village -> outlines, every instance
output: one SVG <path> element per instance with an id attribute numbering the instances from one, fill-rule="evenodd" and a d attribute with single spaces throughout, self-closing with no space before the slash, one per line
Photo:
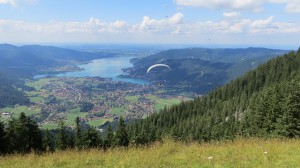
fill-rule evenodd
<path id="1" fill-rule="evenodd" d="M 35 89 L 34 90 L 26 92 L 31 101 L 30 106 L 23 112 L 30 114 L 32 118 L 38 121 L 39 125 L 46 128 L 55 128 L 58 122 L 62 120 L 69 126 L 73 126 L 75 122 L 74 121 L 77 116 L 81 118 L 82 121 L 94 126 L 99 127 L 107 122 L 112 122 L 122 116 L 128 119 L 135 119 L 144 118 L 154 112 L 157 112 L 166 106 L 179 103 L 189 99 L 183 96 L 171 95 L 163 90 L 160 86 L 152 85 L 140 85 L 122 82 L 118 82 L 98 77 L 84 77 L 80 78 L 68 77 L 53 77 L 49 78 L 43 78 L 27 82 L 27 85 Z M 8 118 L 14 116 L 14 110 L 9 111 L 0 109 L 2 116 Z M 31 112 L 35 110 L 35 114 Z"/>

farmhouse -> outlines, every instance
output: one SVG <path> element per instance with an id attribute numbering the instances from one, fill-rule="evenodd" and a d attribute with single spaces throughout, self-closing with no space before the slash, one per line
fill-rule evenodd
<path id="1" fill-rule="evenodd" d="M 10 113 L 6 112 L 1 112 L 1 116 L 5 118 L 10 118 Z"/>

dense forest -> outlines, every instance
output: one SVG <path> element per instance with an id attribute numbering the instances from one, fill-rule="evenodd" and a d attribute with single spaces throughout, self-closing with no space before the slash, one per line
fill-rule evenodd
<path id="1" fill-rule="evenodd" d="M 18 119 L 13 119 L 6 123 L 0 122 L 0 154 L 39 152 L 59 150 L 63 150 L 71 148 L 83 149 L 96 148 L 105 149 L 118 146 L 139 145 L 143 145 L 160 140 L 165 136 L 172 137 L 174 140 L 203 142 L 213 140 L 233 139 L 238 136 L 247 137 L 260 137 L 267 138 L 274 137 L 299 138 L 300 134 L 300 49 L 296 52 L 291 52 L 281 57 L 276 58 L 264 64 L 233 81 L 211 92 L 205 96 L 199 97 L 192 101 L 187 101 L 171 107 L 167 107 L 145 119 L 131 122 L 126 125 L 124 120 L 121 116 L 118 123 L 114 130 L 110 124 L 105 132 L 86 125 L 77 117 L 73 128 L 66 127 L 63 122 L 60 122 L 59 129 L 52 131 L 44 130 L 40 130 L 36 122 L 22 113 Z"/>
<path id="2" fill-rule="evenodd" d="M 118 146 L 129 146 L 129 138 L 126 129 L 125 121 L 120 117 L 118 124 L 114 132 L 110 124 L 105 134 L 101 133 L 93 127 L 86 125 L 77 117 L 73 128 L 66 127 L 62 120 L 59 124 L 59 128 L 56 130 L 41 130 L 37 123 L 23 113 L 21 113 L 19 118 L 10 120 L 9 122 L 5 124 L 0 121 L 0 155 L 11 154 L 17 153 L 22 154 L 33 152 L 37 153 L 48 152 L 52 152 L 56 150 L 62 150 L 71 149 L 75 148 L 80 150 L 84 149 L 97 148 L 105 150 L 106 149 Z"/>
<path id="3" fill-rule="evenodd" d="M 0 108 L 6 107 L 7 106 L 11 106 L 17 104 L 21 105 L 25 105 L 29 104 L 29 100 L 22 91 L 23 90 L 25 90 L 32 89 L 24 85 L 24 81 L 18 78 L 22 76 L 23 75 L 16 73 L 18 72 L 12 72 L 11 70 L 7 70 L 3 68 L 0 68 Z"/>
<path id="4" fill-rule="evenodd" d="M 1 95 L 0 104 L 0 108 L 1 108 L 14 105 L 16 104 L 23 105 L 28 105 L 30 102 L 28 98 L 24 95 L 24 93 L 16 89 L 11 85 L 5 82 L 5 83 L 3 82 L 0 86 L 0 97 Z"/>
<path id="5" fill-rule="evenodd" d="M 296 52 L 291 52 L 280 57 L 271 60 L 267 63 L 262 65 L 231 82 L 211 92 L 205 96 L 197 98 L 195 100 L 182 103 L 171 107 L 167 107 L 158 113 L 152 115 L 146 119 L 138 121 L 128 126 L 128 131 L 131 138 L 141 141 L 141 143 L 147 143 L 147 137 L 153 137 L 172 136 L 174 139 L 188 141 L 193 140 L 200 141 L 204 141 L 226 139 L 231 139 L 237 136 L 280 137 L 285 137 L 294 138 L 300 136 L 300 49 Z"/>

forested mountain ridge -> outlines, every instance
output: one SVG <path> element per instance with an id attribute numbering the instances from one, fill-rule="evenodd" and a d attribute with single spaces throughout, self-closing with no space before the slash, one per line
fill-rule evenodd
<path id="1" fill-rule="evenodd" d="M 157 53 L 146 57 L 133 59 L 132 62 L 135 66 L 125 70 L 132 77 L 141 78 L 160 83 L 165 83 L 168 87 L 172 87 L 176 90 L 184 92 L 195 92 L 202 95 L 207 93 L 215 88 L 224 84 L 240 76 L 246 72 L 271 59 L 288 52 L 287 50 L 270 49 L 262 48 L 228 49 L 190 48 L 184 49 L 173 49 Z M 148 67 L 158 63 L 168 64 L 172 69 L 171 71 L 165 71 L 161 69 L 145 75 L 145 73 Z"/>
<path id="2" fill-rule="evenodd" d="M 274 56 L 281 55 L 287 52 L 287 50 L 272 49 L 262 48 L 258 48 L 250 47 L 248 48 L 226 48 L 222 49 L 222 48 L 218 49 L 202 48 L 196 48 L 176 49 L 172 49 L 164 51 L 139 59 L 134 59 L 133 62 L 134 64 L 138 64 L 142 62 L 148 62 L 150 63 L 162 60 L 172 59 L 176 59 L 191 58 L 207 60 L 209 61 L 216 62 L 231 63 L 240 62 L 244 60 L 251 59 L 263 56 Z"/>
<path id="3" fill-rule="evenodd" d="M 16 104 L 25 105 L 29 103 L 29 100 L 20 89 L 22 90 L 27 89 L 31 89 L 24 85 L 24 79 L 30 79 L 35 75 L 40 74 L 51 73 L 51 69 L 66 65 L 71 65 L 75 67 L 78 62 L 82 62 L 89 61 L 94 59 L 108 57 L 113 56 L 113 54 L 98 53 L 94 53 L 72 50 L 49 46 L 30 45 L 22 46 L 16 46 L 8 44 L 0 44 L 0 108 L 8 106 L 12 106 Z"/>
<path id="4" fill-rule="evenodd" d="M 182 102 L 181 104 L 166 108 L 159 113 L 155 113 L 146 119 L 138 121 L 128 127 L 129 134 L 131 138 L 144 143 L 152 138 L 148 137 L 159 137 L 168 135 L 179 140 L 193 140 L 204 141 L 226 139 L 230 139 L 237 136 L 284 137 L 300 137 L 300 49 L 296 52 L 291 52 L 281 57 L 275 58 L 251 71 L 231 82 L 211 92 L 207 96 L 199 97 L 192 101 Z"/>
<path id="5" fill-rule="evenodd" d="M 22 76 L 23 72 L 16 71 L 12 69 L 10 69 L 4 68 L 0 66 L 0 108 L 6 107 L 7 106 L 11 106 L 16 104 L 23 105 L 27 105 L 29 104 L 29 100 L 24 94 L 21 90 L 30 89 L 32 89 L 24 85 L 24 81 L 19 78 L 26 78 L 26 75 Z"/>
<path id="6" fill-rule="evenodd" d="M 70 63 L 70 61 L 89 61 L 94 59 L 108 57 L 113 55 L 102 53 L 95 53 L 80 51 L 49 46 L 31 45 L 20 46 L 20 47 L 8 44 L 0 44 L 0 66 L 3 67 L 13 69 L 28 69 L 28 72 L 36 71 L 40 70 L 40 68 L 44 67 L 48 68 L 52 67 L 65 65 Z"/>
<path id="7" fill-rule="evenodd" d="M 4 81 L 1 81 L 0 88 L 0 108 L 1 108 L 17 104 L 22 105 L 27 105 L 29 104 L 29 100 L 24 94 L 24 93 L 18 90 L 14 87 L 8 83 Z"/>

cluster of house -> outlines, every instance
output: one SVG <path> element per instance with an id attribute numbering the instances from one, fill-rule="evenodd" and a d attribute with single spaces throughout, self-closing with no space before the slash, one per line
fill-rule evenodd
<path id="1" fill-rule="evenodd" d="M 10 116 L 11 114 L 7 112 L 1 112 L 1 117 L 6 118 L 10 118 Z"/>

